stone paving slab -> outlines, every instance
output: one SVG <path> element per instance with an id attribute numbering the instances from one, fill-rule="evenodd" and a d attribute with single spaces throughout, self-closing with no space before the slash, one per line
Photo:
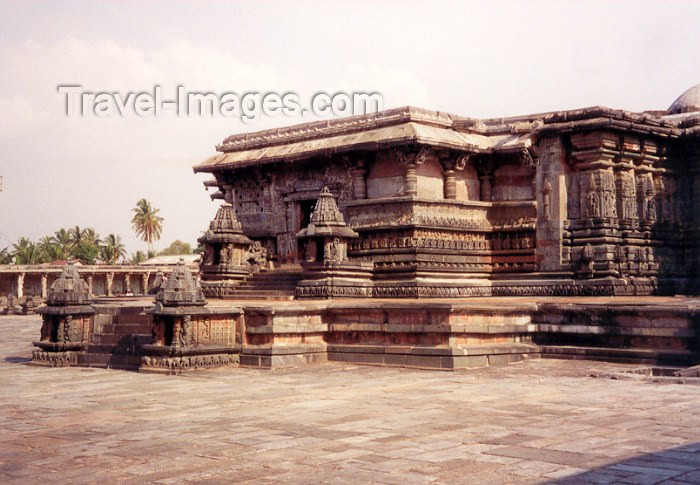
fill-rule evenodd
<path id="1" fill-rule="evenodd" d="M 450 373 L 329 363 L 274 370 L 234 368 L 213 370 L 176 377 L 87 368 L 42 368 L 27 365 L 41 323 L 38 317 L 0 317 L 0 429 L 0 483 L 330 483 L 428 484 L 433 483 L 536 483 L 588 484 L 599 483 L 657 483 L 684 484 L 700 482 L 700 386 L 594 378 L 596 374 L 625 370 L 626 366 L 584 361 L 530 360 L 515 364 Z"/>

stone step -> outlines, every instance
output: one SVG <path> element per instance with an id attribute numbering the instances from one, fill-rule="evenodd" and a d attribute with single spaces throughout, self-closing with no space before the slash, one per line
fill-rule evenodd
<path id="1" fill-rule="evenodd" d="M 128 370 L 138 370 L 140 365 L 141 357 L 140 355 L 97 353 L 91 353 L 89 350 L 82 358 L 83 364 L 90 367 L 106 368 Z"/>
<path id="2" fill-rule="evenodd" d="M 700 355 L 685 349 L 656 349 L 601 347 L 557 345 L 539 345 L 541 357 L 567 359 L 600 360 L 611 362 L 649 364 L 678 365 L 692 365 L 700 359 Z"/>

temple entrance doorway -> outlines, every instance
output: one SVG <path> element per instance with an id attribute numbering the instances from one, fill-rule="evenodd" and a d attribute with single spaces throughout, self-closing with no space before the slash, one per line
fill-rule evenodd
<path id="1" fill-rule="evenodd" d="M 296 231 L 298 231 L 308 226 L 310 222 L 313 211 L 315 207 L 316 202 L 315 198 L 311 200 L 302 200 L 298 201 L 299 215 L 299 226 Z"/>
<path id="2" fill-rule="evenodd" d="M 297 220 L 298 222 L 295 233 L 308 226 L 311 220 L 311 216 L 315 207 L 316 199 L 310 199 L 308 200 L 301 200 L 297 201 Z M 297 241 L 297 263 L 305 259 L 306 255 L 305 256 L 306 249 L 304 241 Z"/>

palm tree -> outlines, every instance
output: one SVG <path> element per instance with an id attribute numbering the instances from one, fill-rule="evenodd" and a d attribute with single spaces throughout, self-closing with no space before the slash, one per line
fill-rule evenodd
<path id="1" fill-rule="evenodd" d="M 113 234 L 109 234 L 105 239 L 102 246 L 100 246 L 99 253 L 99 257 L 104 263 L 111 264 L 116 264 L 118 260 L 126 256 L 125 246 L 121 242 L 120 236 L 116 236 Z"/>
<path id="2" fill-rule="evenodd" d="M 87 228 L 81 229 L 80 226 L 75 226 L 68 230 L 73 246 L 76 247 L 80 246 L 80 244 L 86 242 L 98 246 L 101 243 L 99 235 L 94 228 Z"/>
<path id="3" fill-rule="evenodd" d="M 83 239 L 84 231 L 79 226 L 75 226 L 68 230 L 71 239 L 72 245 L 75 249 L 79 246 Z"/>
<path id="4" fill-rule="evenodd" d="M 131 264 L 138 264 L 146 260 L 147 256 L 145 252 L 141 250 L 137 250 L 136 252 L 131 255 L 129 262 Z"/>
<path id="5" fill-rule="evenodd" d="M 54 242 L 59 246 L 60 250 L 60 257 L 56 259 L 68 259 L 69 256 L 71 256 L 72 240 L 70 232 L 67 230 L 62 228 L 54 233 Z"/>
<path id="6" fill-rule="evenodd" d="M 16 264 L 34 264 L 39 262 L 40 257 L 40 253 L 38 250 L 36 245 L 32 241 L 25 237 L 21 237 L 18 242 L 13 244 L 13 255 L 16 259 Z"/>
<path id="7" fill-rule="evenodd" d="M 137 202 L 136 206 L 132 211 L 134 215 L 131 222 L 135 233 L 143 240 L 147 242 L 149 251 L 152 250 L 153 242 L 161 238 L 163 218 L 158 216 L 159 210 L 153 207 L 150 202 L 145 199 L 142 199 Z"/>
<path id="8" fill-rule="evenodd" d="M 43 236 L 37 244 L 37 248 L 40 254 L 40 259 L 44 262 L 51 262 L 62 258 L 62 248 L 55 242 L 55 238 L 52 236 Z"/>
<path id="9" fill-rule="evenodd" d="M 99 235 L 94 228 L 87 228 L 82 231 L 81 238 L 85 241 L 96 246 L 98 246 L 102 243 Z"/>

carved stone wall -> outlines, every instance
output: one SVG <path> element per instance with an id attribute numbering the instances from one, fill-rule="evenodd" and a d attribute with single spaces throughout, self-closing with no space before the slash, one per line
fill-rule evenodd
<path id="1" fill-rule="evenodd" d="M 246 235 L 260 242 L 275 263 L 295 263 L 304 259 L 304 249 L 294 235 L 306 226 L 322 186 L 328 186 L 349 226 L 360 234 L 347 248 L 350 261 L 373 263 L 373 278 L 383 283 L 372 290 L 375 297 L 403 292 L 413 295 L 514 293 L 551 294 L 537 282 L 527 287 L 519 284 L 523 274 L 533 274 L 533 279 L 553 278 L 587 281 L 585 288 L 565 290 L 573 283 L 563 283 L 551 291 L 564 294 L 609 294 L 670 291 L 688 284 L 690 268 L 698 264 L 691 221 L 699 181 L 683 175 L 681 164 L 693 165 L 694 156 L 674 142 L 649 136 L 610 130 L 544 133 L 530 138 L 528 147 L 501 153 L 467 153 L 415 144 L 394 148 L 315 158 L 290 164 L 273 164 L 220 173 L 217 177 L 234 206 Z M 409 282 L 427 282 L 433 278 L 430 288 L 410 288 Z M 497 274 L 499 281 L 496 289 L 490 282 Z M 601 279 L 618 278 L 614 285 Z"/>
<path id="2" fill-rule="evenodd" d="M 569 196 L 567 201 L 569 234 L 571 247 L 570 268 L 575 271 L 582 268 L 583 249 L 586 244 L 590 245 L 593 256 L 590 266 L 594 277 L 648 278 L 650 287 L 670 285 L 667 291 L 682 291 L 691 270 L 687 256 L 692 245 L 692 235 L 688 221 L 692 221 L 693 186 L 691 177 L 686 177 L 684 163 L 672 141 L 601 131 L 584 134 L 571 135 L 570 170 L 567 182 Z"/>

